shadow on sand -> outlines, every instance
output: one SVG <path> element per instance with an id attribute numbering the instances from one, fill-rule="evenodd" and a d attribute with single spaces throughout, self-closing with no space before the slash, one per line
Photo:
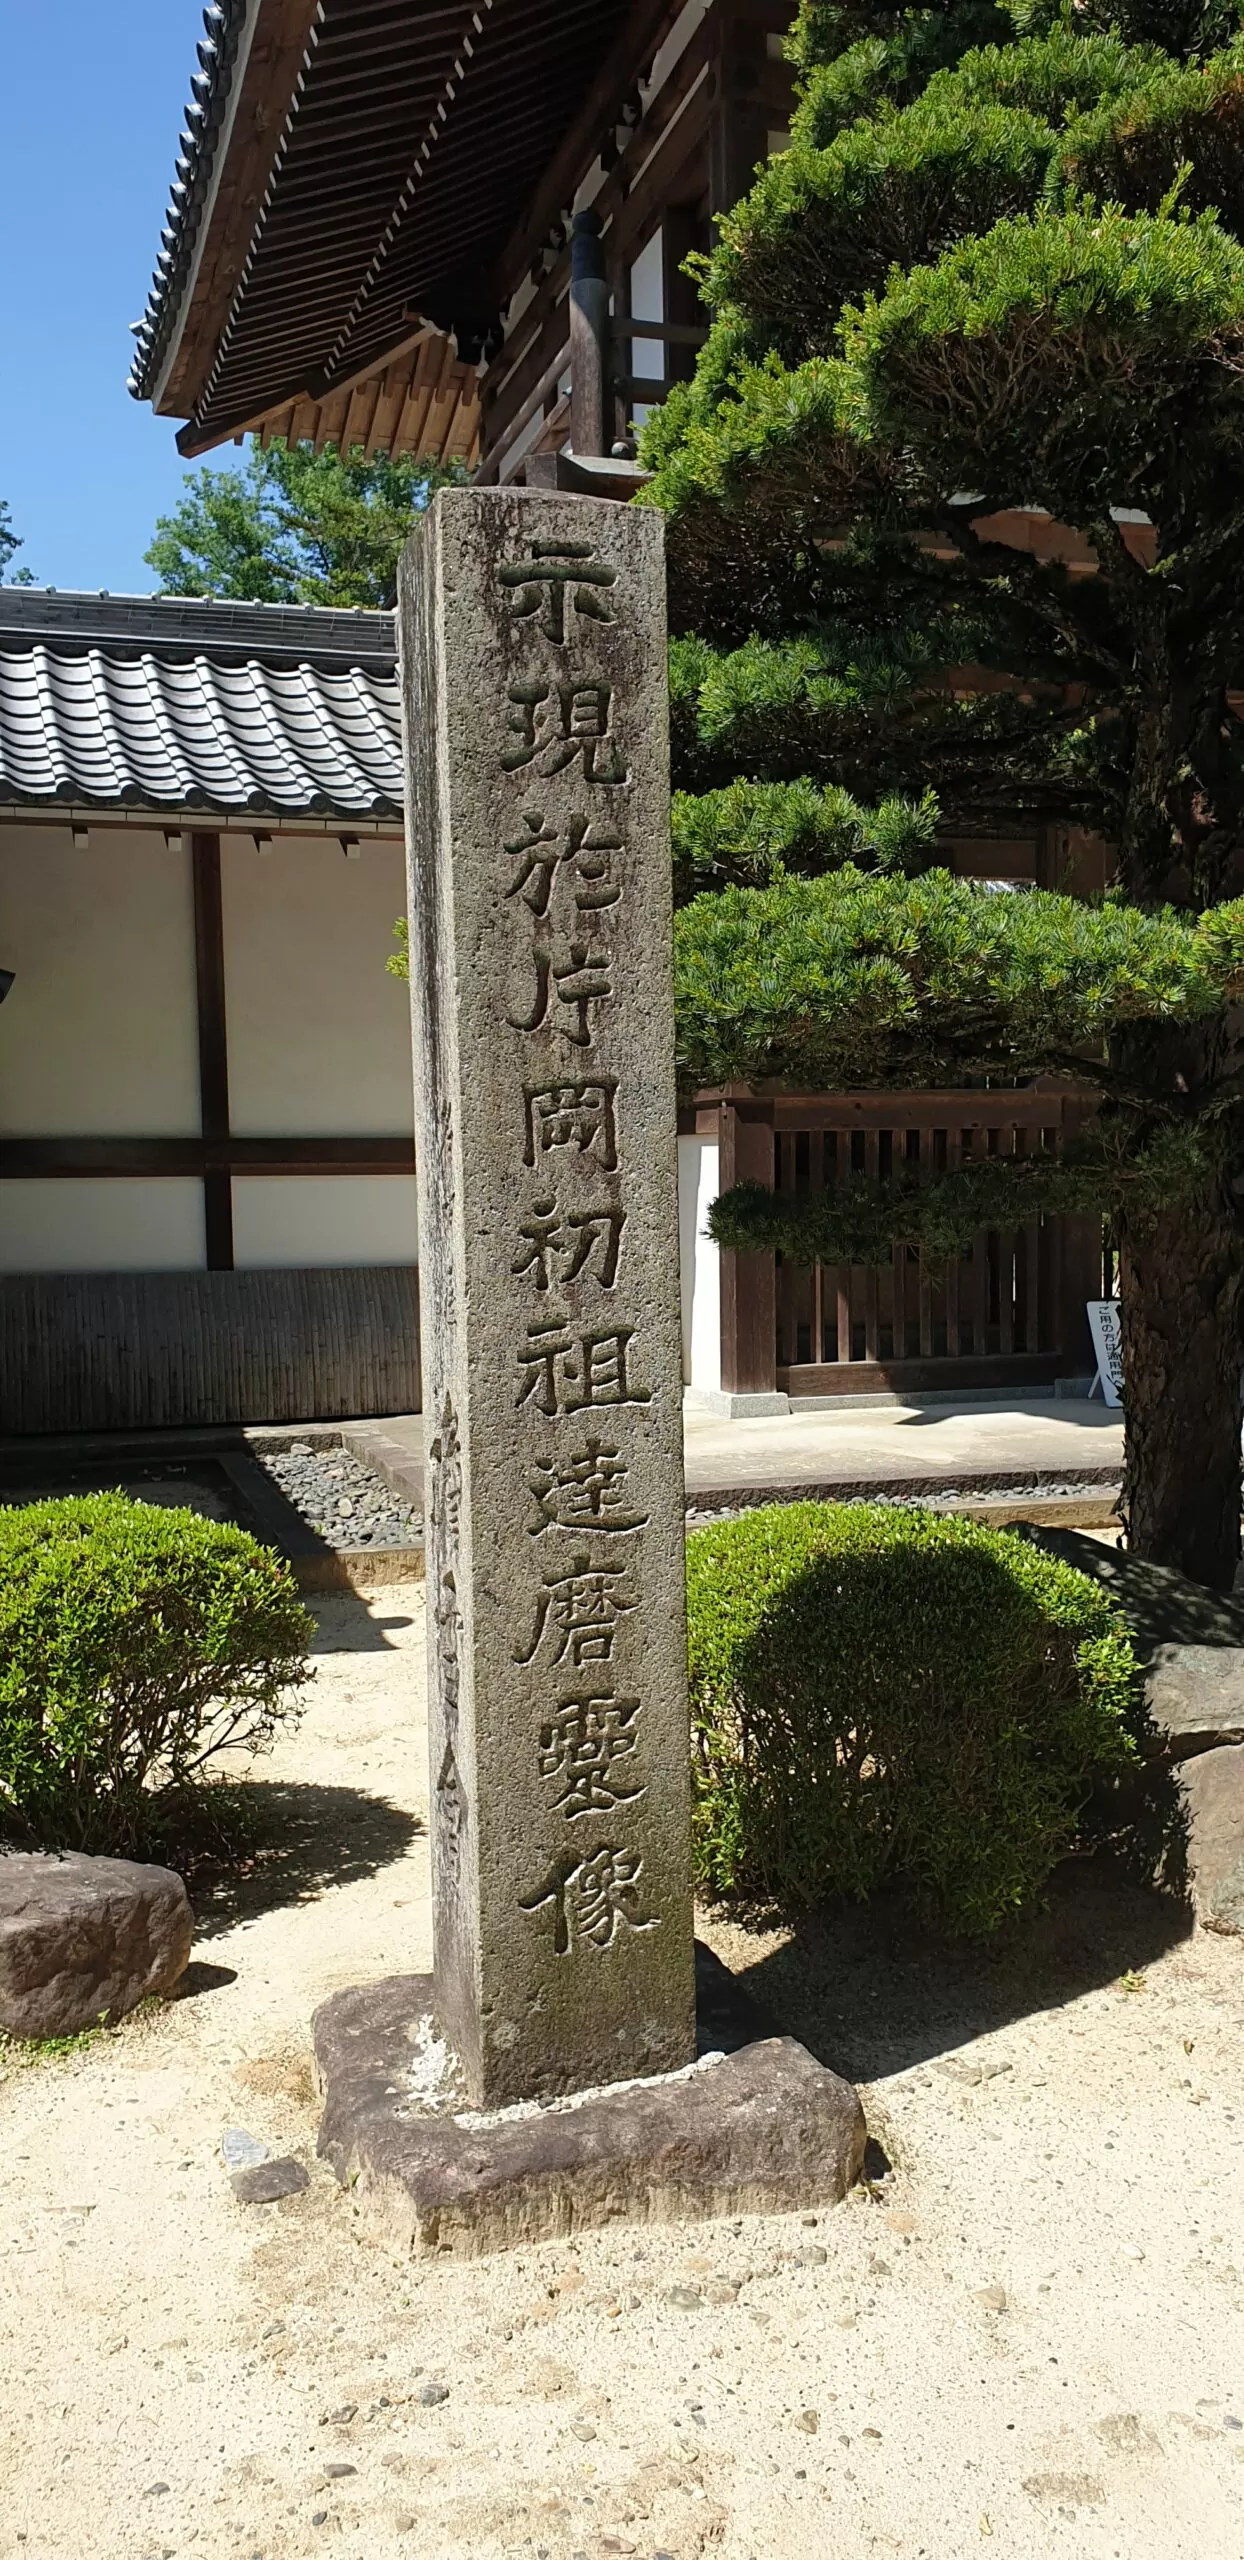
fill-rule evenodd
<path id="1" fill-rule="evenodd" d="M 733 1933 L 729 1959 L 740 1987 L 760 2006 L 779 2031 L 795 2035 L 822 2061 L 853 2080 L 869 2081 L 903 2071 L 1044 2010 L 1059 2007 L 1148 1964 L 1192 1933 L 1195 1921 L 1184 1903 L 1133 1883 L 1113 1859 L 1083 1857 L 1066 1860 L 1051 1879 L 1046 1907 L 985 1947 L 933 1941 L 898 1904 L 878 1895 L 869 1905 L 797 1918 L 785 1944 L 759 1946 L 750 1966 Z"/>
<path id="2" fill-rule="evenodd" d="M 206 1837 L 194 1855 L 182 1864 L 196 1914 L 196 1945 L 219 1935 L 240 1922 L 273 1908 L 316 1901 L 326 1890 L 363 1880 L 400 1859 L 425 1826 L 420 1818 L 382 1797 L 341 1785 L 251 1779 L 229 1789 L 224 1836 L 232 1835 L 232 1847 Z"/>

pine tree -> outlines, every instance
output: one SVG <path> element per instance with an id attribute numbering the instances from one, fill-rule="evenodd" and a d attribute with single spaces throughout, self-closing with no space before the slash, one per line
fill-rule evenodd
<path id="1" fill-rule="evenodd" d="M 1228 0 L 961 0 L 926 10 L 806 0 L 791 42 L 803 79 L 791 140 L 724 225 L 702 281 L 714 318 L 693 382 L 676 388 L 646 431 L 647 493 L 669 517 L 677 854 L 685 894 L 678 947 L 688 1072 L 868 1083 L 1072 1071 L 1104 1096 L 1089 1146 L 1045 1194 L 1108 1205 L 1120 1247 L 1127 1434 L 1126 1512 L 1132 1548 L 1225 1588 L 1239 1554 L 1244 1063 L 1239 892 L 1244 889 L 1244 731 L 1230 689 L 1244 679 L 1244 36 Z M 1117 849 L 1117 884 L 1096 908 L 1045 893 L 992 898 L 938 869 L 937 831 L 996 833 L 1000 813 L 1096 829 Z M 1092 574 L 1002 539 L 995 517 L 1038 510 L 1092 545 Z M 982 1203 L 893 1198 L 892 1231 L 945 1242 Z M 774 1242 L 774 1203 L 735 1197 L 718 1214 L 724 1240 Z M 787 1221 L 785 1250 L 815 1250 Z"/>

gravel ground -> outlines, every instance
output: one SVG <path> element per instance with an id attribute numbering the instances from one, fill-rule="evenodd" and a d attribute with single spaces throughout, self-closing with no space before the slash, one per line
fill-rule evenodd
<path id="1" fill-rule="evenodd" d="M 355 1550 L 368 1547 L 408 1547 L 422 1540 L 422 1519 L 417 1511 L 397 1498 L 379 1475 L 349 1451 L 297 1441 L 285 1449 L 252 1448 L 252 1456 L 263 1466 L 306 1522 L 336 1550 Z"/>
<path id="2" fill-rule="evenodd" d="M 307 2022 L 317 2001 L 346 1983 L 428 1964 L 422 1585 L 320 1602 L 318 1670 L 305 1723 L 262 1768 L 272 1848 L 242 1885 L 205 1903 L 186 1995 L 63 2057 L 35 2064 L 0 2056 L 0 2556 L 36 2560 L 536 2560 L 873 2560 L 963 2560 L 992 2547 L 1012 2560 L 1239 2560 L 1244 2547 L 1244 1951 L 1097 1868 L 1062 1870 L 1048 1915 L 996 1954 L 950 1959 L 892 1933 L 876 1914 L 797 1930 L 749 1931 L 708 1914 L 704 1933 L 781 2020 L 856 2079 L 891 2170 L 834 2212 L 597 2233 L 478 2261 L 402 2262 L 366 2238 L 350 2198 L 317 2161 Z M 265 2207 L 235 2201 L 221 2145 L 231 2127 L 309 2166 L 307 2190 Z"/>

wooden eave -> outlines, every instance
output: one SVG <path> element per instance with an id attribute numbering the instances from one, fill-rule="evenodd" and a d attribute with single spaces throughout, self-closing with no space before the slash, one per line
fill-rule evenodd
<path id="1" fill-rule="evenodd" d="M 429 321 L 451 340 L 450 362 L 471 362 L 506 297 L 504 271 L 537 212 L 589 162 L 673 11 L 668 0 L 256 0 L 248 50 L 239 67 L 181 306 L 168 314 L 172 342 L 151 394 L 160 413 L 189 419 L 178 444 L 189 455 L 304 407 L 338 410 L 344 392 L 376 390 L 377 414 L 393 393 L 375 387 Z M 451 448 L 463 449 L 464 418 L 451 431 Z"/>
<path id="2" fill-rule="evenodd" d="M 219 172 L 187 299 L 177 323 L 171 358 L 153 404 L 160 414 L 185 417 L 191 412 L 225 323 L 244 267 L 321 0 L 258 0 L 258 15 L 236 103 L 229 144 Z"/>

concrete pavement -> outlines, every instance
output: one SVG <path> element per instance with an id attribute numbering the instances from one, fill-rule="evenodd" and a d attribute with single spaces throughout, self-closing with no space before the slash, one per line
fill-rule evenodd
<path id="1" fill-rule="evenodd" d="M 1053 1398 L 1022 1400 L 1001 1396 L 995 1401 L 958 1405 L 918 1398 L 885 1405 L 730 1419 L 688 1405 L 683 1416 L 688 1499 L 707 1504 L 823 1493 L 964 1494 L 1113 1484 L 1122 1472 L 1123 1418 L 1097 1402 Z M 417 1415 L 341 1425 L 342 1439 L 377 1468 L 406 1499 L 423 1503 L 422 1420 Z"/>

